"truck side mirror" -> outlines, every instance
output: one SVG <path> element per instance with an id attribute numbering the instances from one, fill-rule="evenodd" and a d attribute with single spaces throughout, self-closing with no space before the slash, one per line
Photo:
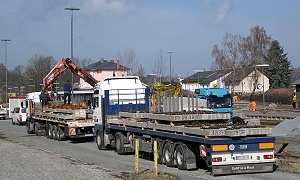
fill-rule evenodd
<path id="1" fill-rule="evenodd" d="M 23 107 L 23 102 L 21 102 L 21 107 Z"/>
<path id="2" fill-rule="evenodd" d="M 195 89 L 195 94 L 200 94 L 200 89 Z"/>

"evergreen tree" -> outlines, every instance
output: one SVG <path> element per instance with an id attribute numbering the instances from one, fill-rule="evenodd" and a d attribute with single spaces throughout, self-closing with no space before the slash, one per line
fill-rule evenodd
<path id="1" fill-rule="evenodd" d="M 268 69 L 267 74 L 270 78 L 270 88 L 285 88 L 290 87 L 291 81 L 291 71 L 290 73 L 291 64 L 290 60 L 287 57 L 287 55 L 282 48 L 277 40 L 274 40 L 272 43 L 267 55 L 266 60 L 269 65 Z"/>

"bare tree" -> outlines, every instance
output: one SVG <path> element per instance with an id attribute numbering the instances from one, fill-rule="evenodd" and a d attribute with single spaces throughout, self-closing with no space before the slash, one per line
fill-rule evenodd
<path id="1" fill-rule="evenodd" d="M 145 77 L 146 71 L 144 67 L 143 68 L 142 64 L 140 64 L 140 68 L 138 70 L 136 75 L 139 76 L 140 80 L 145 83 Z"/>
<path id="2" fill-rule="evenodd" d="M 92 59 L 90 58 L 83 58 L 80 63 L 80 64 L 82 68 L 87 66 L 93 63 Z"/>
<path id="3" fill-rule="evenodd" d="M 118 54 L 118 58 L 123 65 L 129 68 L 129 75 L 133 75 L 135 71 L 136 72 L 137 72 L 136 69 L 136 63 L 137 65 L 136 59 L 136 55 L 133 49 L 132 48 L 128 50 L 124 50 L 123 54 L 122 55 L 119 51 Z"/>
<path id="4" fill-rule="evenodd" d="M 33 57 L 28 60 L 28 64 L 24 72 L 24 77 L 26 82 L 29 83 L 29 79 L 32 79 L 33 82 L 30 82 L 30 84 L 33 84 L 35 89 L 36 90 L 40 90 L 40 84 L 42 84 L 42 80 L 57 63 L 53 56 L 49 56 L 47 57 L 43 55 L 34 55 L 34 57 Z"/>
<path id="5" fill-rule="evenodd" d="M 300 67 L 294 68 L 294 66 L 291 70 L 291 81 L 293 82 L 299 79 L 300 77 Z"/>
<path id="6" fill-rule="evenodd" d="M 156 58 L 154 66 L 152 69 L 152 72 L 158 76 L 159 78 L 160 76 L 160 80 L 161 82 L 161 78 L 165 76 L 166 70 L 167 69 L 166 65 L 166 61 L 164 60 L 163 59 L 163 55 L 162 50 L 161 48 L 159 56 Z"/>
<path id="7" fill-rule="evenodd" d="M 0 64 L 0 82 L 5 82 L 6 78 L 6 68 L 4 64 Z"/>
<path id="8" fill-rule="evenodd" d="M 231 75 L 229 80 L 232 87 L 234 87 L 234 83 L 240 78 L 236 76 L 236 72 L 239 68 L 243 76 L 244 74 L 245 67 L 253 67 L 258 64 L 264 63 L 267 53 L 272 41 L 271 37 L 267 35 L 265 29 L 262 27 L 256 26 L 250 29 L 250 35 L 246 37 L 239 35 L 233 35 L 226 32 L 220 47 L 218 45 L 214 45 L 212 53 L 214 60 L 211 67 L 212 70 L 231 70 Z M 256 76 L 252 78 L 257 79 Z M 234 89 L 231 90 L 234 91 Z"/>
<path id="9" fill-rule="evenodd" d="M 267 55 L 272 42 L 273 41 L 271 37 L 267 35 L 265 30 L 263 27 L 255 26 L 256 27 L 250 29 L 251 35 L 243 39 L 244 43 L 243 41 L 241 48 L 245 50 L 242 51 L 244 54 L 241 56 L 244 58 L 243 61 L 245 65 L 250 66 L 256 66 L 254 65 L 265 63 L 265 59 Z"/>

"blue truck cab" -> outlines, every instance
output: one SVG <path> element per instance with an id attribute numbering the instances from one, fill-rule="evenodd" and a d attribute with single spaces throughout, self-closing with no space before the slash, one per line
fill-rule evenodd
<path id="1" fill-rule="evenodd" d="M 232 97 L 227 88 L 200 88 L 200 89 L 196 89 L 195 92 L 197 94 L 198 98 L 206 100 L 206 108 L 212 109 L 214 113 L 215 112 L 224 112 L 233 114 L 232 113 Z"/>

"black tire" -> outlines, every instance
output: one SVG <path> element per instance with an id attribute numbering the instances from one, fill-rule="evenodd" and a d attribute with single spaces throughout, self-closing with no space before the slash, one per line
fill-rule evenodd
<path id="1" fill-rule="evenodd" d="M 40 126 L 39 122 L 35 122 L 34 127 L 34 129 L 36 136 L 39 136 L 39 132 Z"/>
<path id="2" fill-rule="evenodd" d="M 162 164 L 163 162 L 163 152 L 162 143 L 161 139 L 157 138 L 154 139 L 157 141 L 157 147 L 158 157 L 157 162 L 158 164 Z"/>
<path id="3" fill-rule="evenodd" d="M 165 161 L 166 166 L 170 167 L 174 166 L 174 151 L 172 145 L 170 141 L 167 141 L 164 146 L 163 153 L 164 163 Z"/>
<path id="4" fill-rule="evenodd" d="M 31 124 L 27 122 L 26 122 L 25 126 L 26 124 L 26 130 L 28 134 L 33 134 L 34 132 L 34 130 L 31 130 L 30 127 Z"/>
<path id="5" fill-rule="evenodd" d="M 180 144 L 178 145 L 177 146 L 175 152 L 175 158 L 176 164 L 178 169 L 182 170 L 186 170 L 187 165 L 186 162 L 186 155 L 184 147 Z"/>
<path id="6" fill-rule="evenodd" d="M 65 140 L 65 135 L 63 129 L 63 128 L 58 126 L 57 129 L 58 133 L 57 131 L 57 139 L 58 141 L 62 141 Z"/>
<path id="7" fill-rule="evenodd" d="M 98 149 L 101 150 L 106 149 L 103 143 L 103 134 L 99 131 L 97 131 L 96 136 L 96 141 Z"/>
<path id="8" fill-rule="evenodd" d="M 120 155 L 124 154 L 124 147 L 123 149 L 124 145 L 124 141 L 125 137 L 122 133 L 116 133 L 116 138 L 115 136 L 116 140 L 116 152 Z"/>
<path id="9" fill-rule="evenodd" d="M 12 118 L 12 125 L 14 125 L 15 124 Z"/>
<path id="10" fill-rule="evenodd" d="M 20 126 L 21 126 L 21 122 L 17 119 L 17 125 Z"/>
<path id="11" fill-rule="evenodd" d="M 56 140 L 57 140 L 58 136 L 58 135 L 57 132 L 58 134 L 58 129 L 57 125 L 53 125 L 53 139 Z"/>
<path id="12" fill-rule="evenodd" d="M 47 130 L 47 138 L 52 139 L 53 139 L 53 125 L 51 124 L 49 124 Z"/>

